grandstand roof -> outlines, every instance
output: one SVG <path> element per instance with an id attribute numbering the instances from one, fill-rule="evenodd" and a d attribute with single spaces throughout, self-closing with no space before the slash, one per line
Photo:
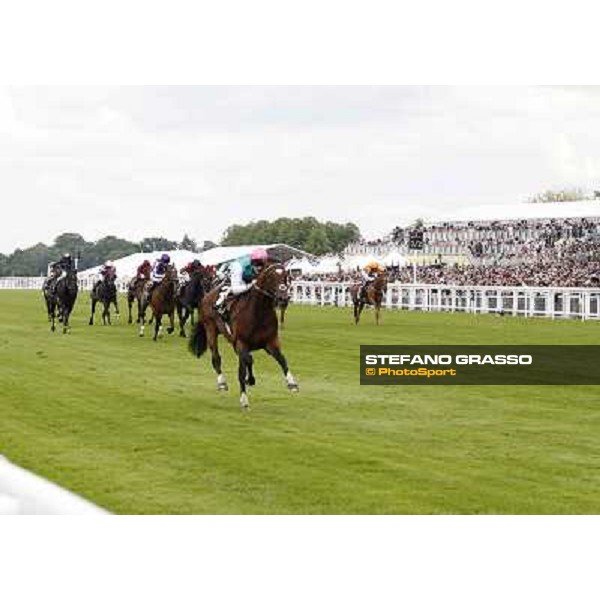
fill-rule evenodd
<path id="1" fill-rule="evenodd" d="M 438 216 L 424 220 L 429 224 L 436 224 L 444 222 L 489 221 L 505 221 L 529 219 L 548 219 L 553 218 L 558 219 L 592 217 L 600 217 L 600 201 L 578 201 L 576 202 L 537 203 L 504 204 L 500 205 L 485 205 L 461 208 L 444 215 Z"/>

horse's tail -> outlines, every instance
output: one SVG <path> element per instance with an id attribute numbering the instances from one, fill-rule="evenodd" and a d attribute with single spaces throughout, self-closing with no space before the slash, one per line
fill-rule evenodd
<path id="1" fill-rule="evenodd" d="M 201 357 L 207 349 L 207 337 L 206 330 L 202 322 L 198 321 L 195 325 L 190 339 L 188 347 L 191 353 L 198 357 Z"/>

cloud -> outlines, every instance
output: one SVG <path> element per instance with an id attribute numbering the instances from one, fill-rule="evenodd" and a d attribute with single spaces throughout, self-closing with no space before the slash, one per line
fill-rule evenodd
<path id="1" fill-rule="evenodd" d="M 552 186 L 598 187 L 600 156 L 596 148 L 600 130 L 600 93 L 597 88 L 497 87 L 300 87 L 47 87 L 3 88 L 0 93 L 0 193 L 11 217 L 4 226 L 0 250 L 5 252 L 41 241 L 49 242 L 62 231 L 77 231 L 92 240 L 112 233 L 134 240 L 150 234 L 180 239 L 186 232 L 197 239 L 218 239 L 227 226 L 253 219 L 311 215 L 337 221 L 354 221 L 369 235 L 383 235 L 395 225 L 453 207 L 490 203 L 515 202 Z"/>

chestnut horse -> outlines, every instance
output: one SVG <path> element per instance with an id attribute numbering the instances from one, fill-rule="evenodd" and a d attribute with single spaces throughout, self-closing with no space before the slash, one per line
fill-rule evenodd
<path id="1" fill-rule="evenodd" d="M 221 368 L 221 358 L 218 348 L 218 336 L 222 333 L 232 345 L 238 357 L 238 379 L 240 387 L 240 405 L 243 410 L 249 408 L 249 403 L 246 386 L 256 384 L 253 372 L 253 358 L 251 352 L 262 349 L 275 359 L 281 368 L 289 390 L 297 393 L 299 387 L 290 370 L 286 359 L 281 351 L 275 305 L 278 291 L 282 285 L 286 285 L 287 273 L 283 265 L 276 263 L 264 268 L 248 291 L 229 301 L 229 324 L 225 323 L 214 307 L 220 289 L 220 285 L 209 292 L 199 304 L 199 320 L 194 329 L 189 344 L 189 350 L 199 358 L 209 347 L 211 351 L 213 368 L 217 374 L 217 387 L 219 391 L 229 389 Z"/>
<path id="2" fill-rule="evenodd" d="M 350 292 L 353 304 L 353 311 L 355 324 L 359 323 L 361 312 L 366 304 L 373 306 L 375 310 L 375 318 L 376 324 L 379 324 L 379 315 L 384 296 L 387 289 L 387 277 L 385 273 L 379 273 L 375 279 L 367 285 L 365 292 L 361 294 L 361 284 L 354 285 L 350 288 Z"/>

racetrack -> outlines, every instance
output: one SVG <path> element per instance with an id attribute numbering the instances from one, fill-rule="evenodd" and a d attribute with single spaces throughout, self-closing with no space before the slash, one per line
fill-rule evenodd
<path id="1" fill-rule="evenodd" d="M 40 292 L 1 291 L 0 296 L 0 454 L 117 513 L 587 513 L 600 513 L 600 411 L 597 387 L 360 387 L 357 356 L 360 343 L 478 343 L 595 344 L 600 332 L 599 323 L 453 314 L 382 311 L 382 325 L 375 327 L 372 312 L 366 312 L 358 328 L 352 324 L 351 309 L 290 307 L 282 346 L 300 386 L 300 394 L 289 393 L 276 363 L 262 352 L 255 355 L 257 386 L 250 391 L 251 412 L 239 410 L 235 359 L 229 348 L 223 352 L 230 392 L 218 394 L 209 357 L 194 358 L 177 334 L 152 343 L 148 327 L 146 338 L 138 339 L 135 325 L 88 326 L 89 293 L 80 293 L 72 320 L 72 334 L 49 333 Z"/>

